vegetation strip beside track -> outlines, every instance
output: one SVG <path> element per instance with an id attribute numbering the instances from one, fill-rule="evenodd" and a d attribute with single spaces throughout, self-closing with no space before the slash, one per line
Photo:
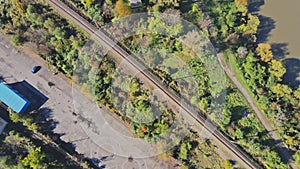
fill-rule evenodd
<path id="1" fill-rule="evenodd" d="M 248 167 L 253 168 L 257 168 L 260 166 L 248 156 L 243 153 L 243 151 L 238 148 L 219 132 L 217 131 L 212 131 L 210 127 L 206 126 L 205 121 L 206 121 L 205 117 L 201 117 L 200 115 L 195 115 L 186 105 L 182 105 L 178 100 L 178 97 L 172 93 L 165 87 L 155 80 L 154 80 L 152 76 L 142 71 L 141 73 L 146 77 L 154 84 L 163 91 L 178 105 L 182 107 L 185 111 L 187 113 L 210 132 L 212 133 L 215 138 L 231 151 L 245 163 Z M 90 24 L 68 7 L 60 2 L 55 1 L 51 0 L 48 0 L 49 3 L 59 11 L 64 13 L 68 17 L 76 22 L 81 27 L 89 33 L 96 36 L 94 38 L 103 42 L 111 48 L 114 53 L 128 61 L 131 64 L 138 70 L 142 70 L 138 64 L 130 58 L 126 52 L 118 46 L 114 44 L 117 44 L 109 38 L 102 32 L 98 30 Z"/>

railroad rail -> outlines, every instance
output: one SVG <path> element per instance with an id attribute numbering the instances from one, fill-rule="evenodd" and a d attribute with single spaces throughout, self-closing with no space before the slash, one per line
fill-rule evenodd
<path id="1" fill-rule="evenodd" d="M 82 28 L 88 33 L 96 40 L 102 43 L 107 49 L 111 49 L 111 52 L 127 61 L 129 63 L 136 69 L 145 77 L 158 88 L 162 91 L 178 106 L 183 109 L 185 113 L 186 113 L 191 117 L 199 124 L 209 132 L 222 146 L 228 150 L 242 162 L 246 166 L 253 169 L 262 168 L 254 159 L 244 152 L 241 148 L 237 146 L 233 143 L 225 136 L 219 131 L 211 127 L 212 122 L 210 122 L 207 118 L 203 116 L 203 112 L 198 112 L 194 110 L 191 110 L 191 106 L 189 106 L 186 102 L 182 102 L 182 100 L 176 94 L 172 92 L 156 78 L 152 76 L 150 72 L 146 70 L 144 65 L 140 63 L 131 56 L 114 41 L 107 35 L 102 31 L 98 29 L 83 18 L 73 10 L 63 3 L 59 1 L 55 0 L 46 0 L 48 3 L 63 15 L 67 17 L 73 21 Z"/>

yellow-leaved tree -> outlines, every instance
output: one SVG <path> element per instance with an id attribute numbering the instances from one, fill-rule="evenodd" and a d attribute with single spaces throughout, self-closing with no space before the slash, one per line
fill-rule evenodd
<path id="1" fill-rule="evenodd" d="M 131 14 L 132 13 L 129 3 L 125 0 L 118 0 L 116 3 L 115 9 L 117 13 L 118 17 L 123 17 Z"/>
<path id="2" fill-rule="evenodd" d="M 261 60 L 265 62 L 269 62 L 273 57 L 273 54 L 271 50 L 271 45 L 267 43 L 260 43 L 256 49 L 257 54 L 261 57 Z"/>

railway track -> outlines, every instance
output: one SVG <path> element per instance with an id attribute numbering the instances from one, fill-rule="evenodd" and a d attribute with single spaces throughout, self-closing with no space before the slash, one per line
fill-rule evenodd
<path id="1" fill-rule="evenodd" d="M 136 69 L 153 84 L 162 91 L 178 106 L 182 108 L 185 112 L 210 133 L 211 133 L 215 140 L 217 141 L 225 148 L 229 151 L 236 157 L 246 166 L 253 169 L 262 168 L 257 162 L 248 155 L 239 147 L 234 144 L 225 136 L 219 131 L 211 127 L 212 123 L 201 114 L 197 111 L 192 109 L 187 103 L 182 101 L 176 94 L 172 92 L 165 86 L 156 78 L 152 76 L 150 72 L 145 69 L 145 66 L 140 63 L 131 56 L 114 41 L 109 37 L 102 31 L 98 29 L 83 18 L 73 10 L 63 3 L 59 1 L 55 0 L 46 0 L 48 3 L 63 15 L 69 18 L 88 33 L 93 36 L 94 39 L 102 43 L 107 49 L 111 49 L 111 52 L 127 61 L 129 63 Z"/>

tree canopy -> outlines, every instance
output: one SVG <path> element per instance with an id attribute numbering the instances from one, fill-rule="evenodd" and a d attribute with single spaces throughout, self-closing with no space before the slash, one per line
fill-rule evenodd
<path id="1" fill-rule="evenodd" d="M 274 75 L 277 79 L 277 80 L 281 81 L 283 76 L 286 72 L 286 68 L 283 66 L 282 62 L 277 60 L 273 59 L 270 64 L 272 65 L 269 67 L 269 71 L 271 75 Z"/>
<path id="2" fill-rule="evenodd" d="M 116 3 L 115 9 L 118 16 L 119 17 L 124 17 L 131 14 L 132 12 L 130 7 L 127 1 L 123 0 L 118 0 Z"/>
<path id="3" fill-rule="evenodd" d="M 40 169 L 48 167 L 46 166 L 42 166 L 46 164 L 42 162 L 44 161 L 45 156 L 41 151 L 41 147 L 35 147 L 22 161 L 22 162 L 24 165 L 25 166 L 29 166 L 31 168 L 36 169 Z"/>
<path id="4" fill-rule="evenodd" d="M 264 62 L 268 62 L 273 58 L 273 54 L 271 50 L 271 45 L 266 43 L 260 43 L 256 49 L 257 54 L 260 56 L 262 61 Z"/>

